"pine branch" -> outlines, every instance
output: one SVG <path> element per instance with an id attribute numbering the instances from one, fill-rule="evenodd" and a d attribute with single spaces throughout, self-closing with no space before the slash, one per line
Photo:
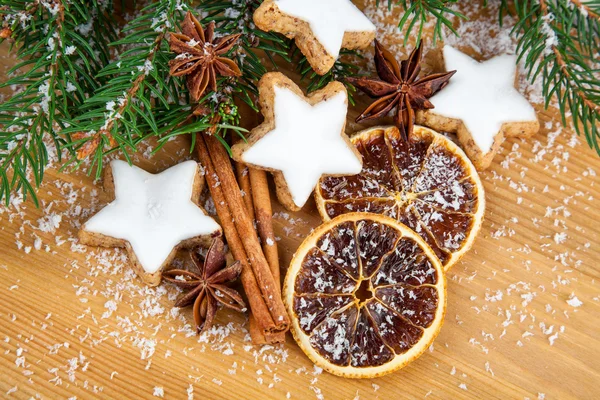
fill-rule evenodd
<path id="1" fill-rule="evenodd" d="M 171 137 L 196 131 L 216 126 L 216 135 L 224 134 L 224 126 L 238 132 L 243 131 L 237 125 L 237 120 L 230 115 L 219 119 L 230 121 L 211 125 L 211 121 L 215 115 L 223 114 L 218 107 L 228 104 L 233 115 L 238 115 L 233 106 L 233 96 L 237 96 L 255 109 L 254 101 L 257 94 L 255 83 L 267 70 L 261 58 L 257 53 L 266 54 L 272 61 L 276 55 L 287 58 L 287 42 L 274 34 L 266 34 L 256 29 L 249 22 L 258 3 L 253 1 L 235 3 L 211 0 L 202 2 L 199 7 L 205 16 L 201 23 L 217 22 L 217 33 L 237 32 L 243 34 L 239 44 L 232 52 L 244 75 L 233 84 L 227 79 L 219 79 L 219 93 L 207 93 L 202 102 L 210 112 L 197 118 L 190 107 L 177 104 L 188 104 L 183 80 L 169 76 L 168 62 L 172 57 L 166 40 L 168 32 L 175 30 L 189 8 L 186 4 L 176 0 L 161 0 L 143 9 L 143 15 L 130 23 L 124 30 L 128 35 L 112 45 L 129 47 L 119 57 L 100 72 L 99 76 L 111 76 L 110 80 L 93 95 L 84 105 L 85 113 L 77 118 L 67 132 L 72 134 L 67 145 L 75 155 L 72 161 L 76 169 L 86 157 L 91 157 L 97 177 L 101 173 L 103 156 L 108 152 L 119 150 L 129 159 L 129 152 L 134 151 L 140 142 L 152 136 L 159 137 L 158 151 Z"/>
<path id="2" fill-rule="evenodd" d="M 39 186 L 50 157 L 48 146 L 59 149 L 62 142 L 60 131 L 68 126 L 79 105 L 83 103 L 87 94 L 101 83 L 94 76 L 108 56 L 106 41 L 114 33 L 105 27 L 105 5 L 81 0 L 24 1 L 14 0 L 0 8 L 0 15 L 2 23 L 2 36 L 10 39 L 20 62 L 9 71 L 9 75 L 16 74 L 3 83 L 1 87 L 16 85 L 22 89 L 0 105 L 0 199 L 8 203 L 12 193 L 20 191 L 25 199 L 29 195 L 37 203 L 34 186 Z M 61 153 L 58 149 L 55 156 L 60 159 Z"/>
<path id="3" fill-rule="evenodd" d="M 440 0 L 387 0 L 387 6 L 389 11 L 394 6 L 401 6 L 404 13 L 399 22 L 398 27 L 401 31 L 406 29 L 405 33 L 404 44 L 406 46 L 410 37 L 414 37 L 414 29 L 417 29 L 417 37 L 415 47 L 420 43 L 425 25 L 432 18 L 435 22 L 433 34 L 433 43 L 435 44 L 438 39 L 443 40 L 442 30 L 445 27 L 458 36 L 453 26 L 452 18 L 457 17 L 463 19 L 468 19 L 464 15 L 447 5 L 457 4 L 459 0 L 450 0 L 446 1 Z M 380 0 L 377 0 L 376 5 L 379 6 Z"/>
<path id="4" fill-rule="evenodd" d="M 235 96 L 246 103 L 257 112 L 259 111 L 255 103 L 258 93 L 256 83 L 268 70 L 264 59 L 270 60 L 273 67 L 277 67 L 275 60 L 277 56 L 289 62 L 289 41 L 274 33 L 266 33 L 257 29 L 252 22 L 252 15 L 263 0 L 230 2 L 217 0 L 205 0 L 199 6 L 199 12 L 205 17 L 200 20 L 203 27 L 214 21 L 216 25 L 215 31 L 217 35 L 241 34 L 234 46 L 225 57 L 235 60 L 241 71 L 241 76 L 236 78 L 224 77 L 217 77 L 217 92 L 208 91 L 196 105 L 189 106 L 189 101 L 181 102 L 185 105 L 176 106 L 173 111 L 160 106 L 154 108 L 154 113 L 165 121 L 169 121 L 169 125 L 159 131 L 159 149 L 169 140 L 177 135 L 190 134 L 192 138 L 190 152 L 194 149 L 197 132 L 207 132 L 215 137 L 230 151 L 229 144 L 225 137 L 231 132 L 242 137 L 246 130 L 240 127 L 238 109 L 234 101 Z M 182 93 L 187 92 L 183 88 Z"/>
<path id="5" fill-rule="evenodd" d="M 595 19 L 600 21 L 600 2 L 591 0 L 584 2 L 580 0 L 571 0 L 571 2 L 579 8 L 582 14 L 586 14 Z"/>
<path id="6" fill-rule="evenodd" d="M 515 0 L 514 4 L 519 21 L 512 31 L 520 36 L 517 51 L 520 59 L 524 59 L 529 78 L 532 83 L 540 76 L 542 80 L 542 91 L 547 108 L 552 98 L 556 98 L 562 117 L 563 126 L 567 124 L 567 116 L 569 112 L 576 131 L 579 135 L 585 135 L 588 145 L 600 154 L 600 70 L 598 70 L 598 55 L 600 51 L 600 21 L 597 11 L 600 7 L 600 2 L 596 1 L 585 2 L 553 1 L 540 0 L 538 4 Z M 503 8 L 507 9 L 506 3 Z"/>
<path id="7" fill-rule="evenodd" d="M 182 81 L 170 76 L 168 62 L 171 57 L 168 44 L 166 39 L 169 31 L 176 27 L 184 14 L 189 9 L 187 3 L 177 0 L 158 0 L 140 10 L 141 15 L 127 24 L 123 30 L 125 37 L 112 43 L 111 46 L 120 50 L 119 56 L 100 71 L 97 76 L 107 79 L 105 84 L 95 90 L 94 95 L 85 102 L 82 107 L 83 113 L 74 119 L 72 126 L 64 131 L 69 137 L 64 147 L 71 151 L 73 157 L 70 162 L 75 169 L 89 156 L 92 160 L 90 171 L 95 171 L 97 177 L 101 175 L 104 155 L 119 149 L 129 161 L 129 153 L 135 151 L 139 143 L 152 136 L 159 136 L 165 131 L 176 127 L 178 121 L 157 118 L 156 115 L 164 115 L 174 105 L 178 103 L 182 94 Z"/>

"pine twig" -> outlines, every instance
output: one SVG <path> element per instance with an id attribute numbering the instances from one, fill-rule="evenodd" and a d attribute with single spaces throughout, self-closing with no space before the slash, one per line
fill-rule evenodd
<path id="1" fill-rule="evenodd" d="M 580 10 L 585 10 L 586 13 L 590 16 L 596 19 L 600 20 L 600 5 L 596 5 L 597 8 L 598 6 L 598 10 L 592 9 L 592 8 L 588 2 L 585 3 L 580 0 L 570 0 L 573 4 L 577 6 Z"/>
<path id="2" fill-rule="evenodd" d="M 178 24 L 181 16 L 188 8 L 187 2 L 176 0 L 158 0 L 140 10 L 141 15 L 127 24 L 123 31 L 127 35 L 110 45 L 120 50 L 118 58 L 112 61 L 99 72 L 99 76 L 108 78 L 105 84 L 97 89 L 92 97 L 87 100 L 83 106 L 83 114 L 76 117 L 71 127 L 64 131 L 70 135 L 70 141 L 64 146 L 74 155 L 68 164 L 78 168 L 84 159 L 91 158 L 92 165 L 89 171 L 95 171 L 96 176 L 100 176 L 103 166 L 104 155 L 117 149 L 130 161 L 129 152 L 136 150 L 139 143 L 153 136 L 159 136 L 169 129 L 174 129 L 181 120 L 176 118 L 160 119 L 156 115 L 169 115 L 168 110 L 179 102 L 183 86 L 181 80 L 170 77 L 168 63 L 170 57 L 168 45 L 165 40 L 169 31 Z"/>
<path id="3" fill-rule="evenodd" d="M 445 1 L 441 0 L 387 0 L 387 6 L 389 11 L 394 6 L 401 6 L 404 13 L 399 22 L 398 27 L 401 31 L 406 29 L 404 40 L 404 45 L 406 46 L 410 38 L 414 36 L 414 29 L 417 28 L 416 47 L 420 44 L 425 26 L 428 21 L 434 19 L 435 23 L 433 34 L 433 43 L 435 44 L 438 39 L 443 41 L 443 29 L 446 28 L 456 35 L 459 36 L 453 26 L 452 17 L 457 17 L 461 19 L 467 19 L 467 17 L 449 6 L 458 3 L 459 0 L 449 0 Z M 376 0 L 376 5 L 379 6 L 380 0 Z"/>
<path id="4" fill-rule="evenodd" d="M 111 36 L 111 30 L 104 27 L 104 9 L 96 5 L 91 6 L 82 0 L 61 0 L 37 1 L 13 0 L 0 9 L 0 19 L 2 26 L 2 38 L 10 40 L 12 48 L 16 48 L 16 57 L 21 61 L 7 73 L 10 77 L 1 87 L 16 86 L 21 89 L 7 100 L 0 104 L 0 199 L 8 203 L 12 194 L 19 190 L 24 197 L 30 196 L 37 203 L 34 186 L 39 186 L 50 158 L 55 156 L 60 159 L 61 130 L 69 125 L 72 117 L 89 92 L 100 84 L 93 76 L 105 60 L 107 41 Z M 80 31 L 86 24 L 97 29 L 91 29 L 91 34 L 84 40 Z M 57 150 L 55 155 L 49 154 L 49 144 Z"/>
<path id="5" fill-rule="evenodd" d="M 524 1 L 515 1 L 514 3 L 519 20 L 512 31 L 520 36 L 517 49 L 519 60 L 524 59 L 529 79 L 532 83 L 539 77 L 542 81 L 542 92 L 545 99 L 545 106 L 548 107 L 552 98 L 556 98 L 561 115 L 563 125 L 567 125 L 567 116 L 569 111 L 576 133 L 585 136 L 588 145 L 600 154 L 600 73 L 595 65 L 600 47 L 600 21 L 588 4 L 577 4 L 563 0 L 554 2 L 540 0 L 537 4 Z M 508 9 L 505 3 L 503 9 Z"/>

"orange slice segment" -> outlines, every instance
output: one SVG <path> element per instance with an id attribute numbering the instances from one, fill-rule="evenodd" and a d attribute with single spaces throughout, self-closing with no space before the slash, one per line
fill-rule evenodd
<path id="1" fill-rule="evenodd" d="M 447 138 L 427 128 L 416 126 L 412 135 L 406 142 L 395 127 L 376 127 L 358 133 L 350 139 L 363 157 L 363 170 L 356 176 L 324 177 L 320 180 L 315 192 L 317 206 L 324 221 L 343 214 L 354 212 L 369 212 L 381 214 L 398 220 L 418 233 L 432 248 L 446 270 L 454 264 L 470 249 L 482 224 L 485 206 L 484 190 L 477 171 L 462 150 Z"/>
<path id="2" fill-rule="evenodd" d="M 417 358 L 429 347 L 440 330 L 445 312 L 446 296 L 446 283 L 442 265 L 433 251 L 420 236 L 396 220 L 382 215 L 369 213 L 348 213 L 340 216 L 316 228 L 304 241 L 296 252 L 286 275 L 283 294 L 292 322 L 292 333 L 301 348 L 315 364 L 336 375 L 355 378 L 368 378 L 380 376 L 401 368 Z"/>

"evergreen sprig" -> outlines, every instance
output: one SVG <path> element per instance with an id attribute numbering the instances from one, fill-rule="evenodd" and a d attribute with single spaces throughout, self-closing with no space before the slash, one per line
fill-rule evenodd
<path id="1" fill-rule="evenodd" d="M 561 114 L 563 126 L 567 124 L 567 116 L 570 115 L 577 134 L 585 136 L 588 145 L 600 154 L 600 68 L 598 63 L 600 55 L 600 1 L 594 0 L 585 2 L 573 0 L 563 0 L 531 2 L 520 0 L 515 0 L 513 4 L 519 21 L 512 30 L 519 38 L 517 52 L 527 68 L 529 81 L 533 82 L 540 77 L 542 84 L 542 92 L 545 99 L 545 106 L 548 107 L 552 99 L 556 97 Z M 500 17 L 509 9 L 507 0 L 503 0 Z"/>
<path id="2" fill-rule="evenodd" d="M 518 20 L 512 30 L 519 40 L 517 49 L 519 61 L 523 60 L 530 82 L 534 83 L 540 77 L 546 109 L 554 97 L 557 99 L 563 125 L 567 125 L 569 115 L 577 133 L 585 136 L 588 145 L 600 155 L 600 68 L 598 63 L 600 58 L 600 0 L 540 0 L 536 1 L 520 0 L 501 0 L 499 20 L 501 25 L 504 14 L 514 10 Z M 398 24 L 400 29 L 405 29 L 405 44 L 417 28 L 417 43 L 421 40 L 424 24 L 432 18 L 435 22 L 433 39 L 442 39 L 442 29 L 446 28 L 455 34 L 453 17 L 467 18 L 456 11 L 458 0 L 443 1 L 439 0 L 387 0 L 388 9 L 398 5 L 403 8 L 404 13 Z"/>
<path id="3" fill-rule="evenodd" d="M 204 17 L 201 22 L 205 24 L 214 20 L 217 24 L 217 33 L 225 34 L 232 31 L 242 34 L 239 45 L 230 54 L 238 60 L 243 76 L 232 85 L 229 79 L 219 79 L 219 93 L 208 92 L 200 102 L 208 112 L 198 113 L 190 105 L 183 79 L 170 76 L 168 63 L 173 57 L 167 41 L 169 32 L 176 31 L 186 12 L 193 10 L 189 4 L 180 0 L 160 0 L 140 9 L 140 16 L 127 24 L 123 31 L 126 36 L 110 45 L 123 50 L 117 58 L 99 72 L 99 76 L 109 76 L 109 80 L 101 87 L 82 106 L 83 114 L 77 117 L 72 125 L 66 132 L 72 135 L 66 147 L 72 149 L 75 156 L 72 160 L 77 168 L 86 158 L 91 158 L 96 175 L 100 176 L 104 156 L 109 152 L 120 150 L 129 161 L 129 154 L 138 148 L 139 143 L 151 137 L 158 137 L 158 150 L 173 137 L 182 134 L 192 134 L 192 149 L 196 133 L 215 126 L 215 134 L 226 145 L 223 135 L 226 127 L 238 132 L 243 130 L 229 122 L 236 119 L 218 109 L 220 104 L 229 104 L 231 112 L 237 116 L 237 110 L 233 105 L 233 96 L 239 97 L 255 109 L 254 100 L 257 91 L 255 83 L 267 70 L 255 51 L 261 50 L 273 61 L 274 55 L 287 56 L 287 43 L 276 35 L 265 33 L 249 26 L 248 22 L 256 6 L 254 2 L 203 1 L 197 9 Z M 219 116 L 219 123 L 214 124 L 215 116 Z M 81 132 L 85 132 L 85 137 L 80 139 Z"/>
<path id="4" fill-rule="evenodd" d="M 450 7 L 454 4 L 458 4 L 459 0 L 412 0 L 408 1 L 404 0 L 387 0 L 387 6 L 389 11 L 395 6 L 401 6 L 404 13 L 398 23 L 399 30 L 405 31 L 404 46 L 408 43 L 409 39 L 414 36 L 414 29 L 417 28 L 416 47 L 420 43 L 426 23 L 431 20 L 435 22 L 433 33 L 433 43 L 435 44 L 437 40 L 443 40 L 443 29 L 446 28 L 458 36 L 453 25 L 453 18 L 457 17 L 461 19 L 466 19 L 466 16 L 457 11 L 455 7 Z M 375 5 L 379 6 L 381 0 L 377 0 Z"/>
<path id="5" fill-rule="evenodd" d="M 47 145 L 53 142 L 57 156 L 60 160 L 63 141 L 61 130 L 68 127 L 87 95 L 95 90 L 102 82 L 96 74 L 108 60 L 108 40 L 115 35 L 107 15 L 112 15 L 112 3 L 80 0 L 39 0 L 35 1 L 13 0 L 4 2 L 0 10 L 3 38 L 10 38 L 19 63 L 7 72 L 10 77 L 1 87 L 17 85 L 21 90 L 0 105 L 0 200 L 4 199 L 8 203 L 11 193 L 21 191 L 24 198 L 30 196 L 37 203 L 34 187 L 40 184 L 50 157 Z"/>
<path id="6" fill-rule="evenodd" d="M 97 177 L 102 172 L 104 154 L 119 149 L 130 162 L 130 152 L 136 151 L 139 143 L 151 136 L 158 136 L 175 128 L 179 122 L 177 118 L 170 118 L 170 108 L 178 104 L 181 97 L 185 95 L 181 80 L 170 77 L 168 62 L 171 58 L 167 37 L 168 33 L 176 28 L 189 8 L 186 2 L 179 0 L 159 0 L 151 3 L 140 10 L 140 16 L 126 24 L 122 32 L 125 36 L 110 45 L 118 51 L 118 56 L 98 72 L 97 77 L 106 79 L 104 84 L 96 89 L 91 97 L 80 106 L 81 114 L 75 117 L 71 126 L 63 131 L 69 138 L 64 147 L 73 153 L 71 163 L 76 167 L 89 157 L 92 161 L 91 171 L 95 171 Z"/>

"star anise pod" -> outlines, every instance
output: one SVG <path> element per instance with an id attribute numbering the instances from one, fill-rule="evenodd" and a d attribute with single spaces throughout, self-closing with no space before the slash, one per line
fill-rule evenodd
<path id="1" fill-rule="evenodd" d="M 181 26 L 181 33 L 171 33 L 169 39 L 170 49 L 179 55 L 169 62 L 171 76 L 178 76 L 187 75 L 187 84 L 192 100 L 197 103 L 207 88 L 214 91 L 217 89 L 217 75 L 228 77 L 241 75 L 241 71 L 234 61 L 223 56 L 231 50 L 242 34 L 229 35 L 215 38 L 215 21 L 210 22 L 204 30 L 201 23 L 188 11 Z"/>
<path id="2" fill-rule="evenodd" d="M 399 65 L 391 53 L 375 39 L 375 54 L 374 58 L 379 79 L 373 79 L 364 77 L 354 78 L 347 78 L 348 82 L 354 85 L 370 96 L 377 99 L 357 118 L 356 122 L 378 119 L 385 116 L 396 106 L 396 112 L 394 120 L 405 140 L 413 131 L 416 110 L 431 109 L 435 107 L 428 99 L 448 84 L 449 80 L 456 71 L 429 75 L 418 79 L 421 68 L 422 49 L 421 45 L 411 52 L 408 58 Z"/>
<path id="3" fill-rule="evenodd" d="M 225 284 L 237 279 L 241 272 L 241 264 L 238 262 L 226 267 L 226 255 L 223 241 L 217 237 L 212 243 L 205 257 L 200 256 L 199 249 L 191 250 L 190 255 L 196 271 L 190 271 L 178 269 L 169 270 L 163 273 L 163 278 L 181 288 L 190 290 L 176 301 L 175 307 L 185 307 L 193 303 L 193 315 L 197 328 L 200 333 L 211 327 L 219 305 L 242 312 L 247 308 L 239 293 Z"/>

